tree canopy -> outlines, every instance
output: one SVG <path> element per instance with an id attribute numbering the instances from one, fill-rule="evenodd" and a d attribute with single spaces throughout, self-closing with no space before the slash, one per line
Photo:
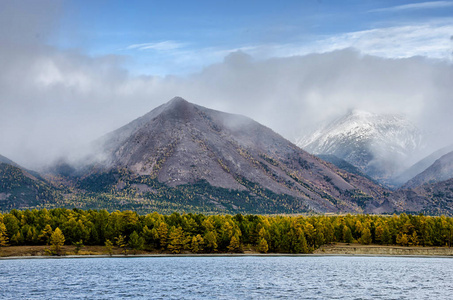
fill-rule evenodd
<path id="1" fill-rule="evenodd" d="M 86 245 L 115 245 L 125 249 L 155 251 L 175 253 L 190 252 L 194 253 L 233 252 L 240 252 L 251 249 L 265 253 L 309 253 L 323 245 L 336 242 L 389 245 L 416 246 L 450 246 L 453 233 L 453 218 L 403 214 L 388 216 L 363 215 L 325 216 L 302 216 L 222 215 L 182 214 L 176 213 L 165 215 L 155 213 L 140 215 L 132 211 L 117 211 L 109 213 L 105 210 L 87 210 L 58 208 L 49 210 L 13 210 L 8 213 L 0 214 L 0 247 L 20 245 L 52 245 L 57 251 L 63 244 L 72 245 L 79 243 Z"/>

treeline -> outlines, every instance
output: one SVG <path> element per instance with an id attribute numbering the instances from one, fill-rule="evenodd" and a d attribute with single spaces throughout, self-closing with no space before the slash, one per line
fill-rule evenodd
<path id="1" fill-rule="evenodd" d="M 298 216 L 224 215 L 180 214 L 163 215 L 156 213 L 141 215 L 131 211 L 118 211 L 109 213 L 105 210 L 87 210 L 58 208 L 49 210 L 13 210 L 9 213 L 0 214 L 0 246 L 17 245 L 54 245 L 56 239 L 60 244 L 73 245 L 104 245 L 110 250 L 113 246 L 129 249 L 178 253 L 184 252 L 201 253 L 230 252 L 242 252 L 248 249 L 261 252 L 286 253 L 310 253 L 322 245 L 335 242 L 390 245 L 450 246 L 453 233 L 453 218 L 441 217 L 402 215 L 384 216 L 364 215 L 328 216 Z"/>

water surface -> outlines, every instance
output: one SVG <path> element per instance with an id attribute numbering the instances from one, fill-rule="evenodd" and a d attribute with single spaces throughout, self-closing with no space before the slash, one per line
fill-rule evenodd
<path id="1" fill-rule="evenodd" d="M 446 258 L 394 257 L 344 257 L 340 256 L 268 257 L 168 257 L 49 259 L 24 259 L 0 261 L 0 299 L 117 299 L 121 298 L 150 299 L 451 299 L 453 292 L 453 259 Z"/>

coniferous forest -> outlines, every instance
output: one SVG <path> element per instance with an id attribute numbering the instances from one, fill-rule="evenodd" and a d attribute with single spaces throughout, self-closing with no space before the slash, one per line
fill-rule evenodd
<path id="1" fill-rule="evenodd" d="M 435 217 L 421 215 L 415 216 L 406 214 L 387 216 L 364 215 L 324 216 L 299 216 L 223 215 L 179 214 L 164 215 L 156 213 L 141 215 L 131 211 L 117 211 L 110 213 L 105 210 L 86 210 L 57 208 L 49 210 L 16 210 L 0 215 L 0 247 L 28 245 L 48 245 L 54 254 L 58 254 L 62 245 L 96 245 L 105 246 L 110 253 L 112 248 L 121 248 L 126 253 L 130 250 L 140 250 L 164 253 L 240 253 L 247 249 L 265 253 L 311 253 L 322 245 L 339 242 L 348 243 L 412 246 L 450 246 L 453 233 L 453 218 L 443 216 Z"/>

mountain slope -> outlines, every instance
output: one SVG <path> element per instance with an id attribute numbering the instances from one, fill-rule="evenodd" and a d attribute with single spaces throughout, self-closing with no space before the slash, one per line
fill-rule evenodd
<path id="1" fill-rule="evenodd" d="M 439 150 L 426 157 L 413 165 L 400 174 L 396 175 L 392 180 L 398 187 L 406 183 L 411 179 L 421 173 L 433 164 L 433 163 L 444 155 L 452 151 L 453 151 L 453 145 L 450 145 Z"/>
<path id="2" fill-rule="evenodd" d="M 334 155 L 349 162 L 374 179 L 387 184 L 388 179 L 404 165 L 404 163 L 420 145 L 421 137 L 419 130 L 412 124 L 402 116 L 396 115 L 379 115 L 361 111 L 354 110 L 348 114 L 332 122 L 326 126 L 316 131 L 310 135 L 297 141 L 297 145 L 311 153 L 316 154 L 327 154 Z"/>
<path id="3" fill-rule="evenodd" d="M 429 167 L 427 169 L 410 180 L 402 188 L 414 188 L 422 185 L 428 183 L 435 183 L 447 180 L 453 177 L 453 151 L 444 155 L 438 159 Z"/>
<path id="4" fill-rule="evenodd" d="M 3 163 L 11 165 L 16 167 L 20 167 L 20 166 L 11 160 L 1 155 L 0 156 L 0 163 Z"/>
<path id="5" fill-rule="evenodd" d="M 82 180 L 82 187 L 88 188 L 95 185 L 88 182 L 106 182 L 107 189 L 131 189 L 147 191 L 146 195 L 152 198 L 156 183 L 172 188 L 189 187 L 204 182 L 206 186 L 236 193 L 238 199 L 210 199 L 219 207 L 228 205 L 240 211 L 247 201 L 255 201 L 265 208 L 261 212 L 300 212 L 308 209 L 323 212 L 359 212 L 366 208 L 368 202 L 382 203 L 386 199 L 384 189 L 368 180 L 359 176 L 345 172 L 328 163 L 324 162 L 302 150 L 268 128 L 246 117 L 219 112 L 189 103 L 181 98 L 174 98 L 169 102 L 155 109 L 151 112 L 102 138 L 99 142 L 100 155 L 101 159 Z M 282 195 L 287 197 L 279 203 L 274 198 Z"/>
<path id="6" fill-rule="evenodd" d="M 0 158 L 0 210 L 9 210 L 15 208 L 23 208 L 34 207 L 48 203 L 51 203 L 60 198 L 57 191 L 48 184 L 35 172 L 31 172 L 21 167 L 12 161 L 2 156 Z"/>
<path id="7" fill-rule="evenodd" d="M 394 195 L 396 202 L 405 207 L 408 212 L 416 212 L 423 211 L 423 213 L 430 215 L 453 215 L 453 178 L 443 181 L 432 183 L 427 183 L 413 188 L 407 189 L 402 188 L 395 192 Z"/>
<path id="8" fill-rule="evenodd" d="M 372 181 L 374 180 L 361 171 L 360 170 L 360 169 L 344 160 L 333 155 L 326 154 L 326 155 L 321 154 L 319 155 L 315 155 L 319 158 L 334 165 L 338 168 L 350 173 L 363 177 L 364 177 Z"/>

